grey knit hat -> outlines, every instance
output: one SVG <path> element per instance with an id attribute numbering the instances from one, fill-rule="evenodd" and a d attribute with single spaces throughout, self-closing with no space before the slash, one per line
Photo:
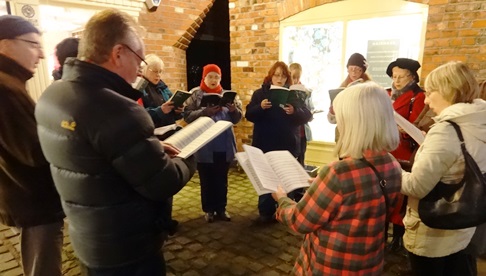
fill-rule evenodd
<path id="1" fill-rule="evenodd" d="M 31 33 L 35 33 L 40 34 L 39 30 L 35 27 L 29 22 L 23 18 L 18 16 L 10 15 L 2 15 L 0 18 L 0 40 L 7 39 L 12 39 L 24 34 Z"/>

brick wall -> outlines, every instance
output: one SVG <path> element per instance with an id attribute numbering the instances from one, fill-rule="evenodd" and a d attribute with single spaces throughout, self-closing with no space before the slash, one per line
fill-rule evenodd
<path id="1" fill-rule="evenodd" d="M 429 0 L 429 14 L 427 26 L 423 63 L 422 77 L 425 78 L 429 72 L 438 66 L 448 61 L 455 60 L 459 60 L 467 63 L 470 67 L 476 71 L 479 79 L 486 79 L 486 2 L 478 0 L 465 0 L 461 1 L 455 0 Z"/>
<path id="2" fill-rule="evenodd" d="M 336 0 L 230 0 L 230 23 L 232 88 L 238 92 L 245 106 L 248 102 L 253 92 L 258 88 L 271 65 L 278 59 L 279 47 L 279 21 L 304 10 L 325 4 L 336 2 Z M 415 0 L 411 2 L 429 4 L 429 13 L 421 76 L 422 81 L 432 69 L 448 61 L 459 60 L 466 62 L 475 70 L 479 79 L 486 79 L 486 1 L 480 0 Z M 185 48 L 200 24 L 212 2 L 211 0 L 185 1 L 164 1 L 156 13 L 140 15 L 140 22 L 148 28 L 147 53 L 154 51 L 162 57 L 166 64 L 166 79 L 171 88 L 185 87 Z M 249 143 L 253 124 L 243 120 L 235 130 L 239 147 L 244 143 Z"/>
<path id="3" fill-rule="evenodd" d="M 172 91 L 179 89 L 187 90 L 186 60 L 185 51 L 197 29 L 198 29 L 214 0 L 198 0 L 194 1 L 180 0 L 163 0 L 158 8 L 155 12 L 148 12 L 144 8 L 139 17 L 139 21 L 146 29 L 145 42 L 147 54 L 152 53 L 156 54 L 161 57 L 165 65 L 165 71 L 162 77 Z"/>

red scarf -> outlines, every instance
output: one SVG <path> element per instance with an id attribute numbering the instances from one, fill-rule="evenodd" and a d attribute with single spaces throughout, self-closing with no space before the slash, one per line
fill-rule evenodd
<path id="1" fill-rule="evenodd" d="M 204 80 L 205 79 L 201 80 L 200 86 L 201 90 L 202 90 L 207 93 L 212 93 L 221 94 L 223 89 L 221 85 L 222 84 L 218 84 L 218 86 L 213 89 L 209 88 L 205 83 Z"/>

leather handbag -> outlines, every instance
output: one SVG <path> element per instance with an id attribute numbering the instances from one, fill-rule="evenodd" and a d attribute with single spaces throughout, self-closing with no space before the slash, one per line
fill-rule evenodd
<path id="1" fill-rule="evenodd" d="M 486 179 L 479 168 L 477 164 L 466 149 L 462 133 L 459 126 L 455 123 L 447 120 L 454 128 L 458 136 L 461 143 L 461 148 L 465 161 L 465 175 L 459 184 L 447 184 L 440 182 L 436 185 L 432 191 L 419 201 L 418 210 L 420 218 L 424 224 L 432 228 L 443 229 L 460 229 L 478 226 L 486 221 Z"/>

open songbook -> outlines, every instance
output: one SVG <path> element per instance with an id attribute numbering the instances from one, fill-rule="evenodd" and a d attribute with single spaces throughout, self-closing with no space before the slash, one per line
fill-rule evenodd
<path id="1" fill-rule="evenodd" d="M 210 117 L 200 117 L 183 128 L 167 139 L 163 141 L 170 144 L 181 150 L 181 152 L 176 156 L 183 158 L 187 158 L 215 138 L 225 130 L 233 126 L 233 122 L 221 120 L 215 123 Z"/>
<path id="2" fill-rule="evenodd" d="M 176 107 L 180 107 L 183 106 L 184 102 L 192 95 L 192 92 L 185 91 L 181 90 L 177 90 L 168 101 L 172 101 L 174 106 Z"/>
<path id="3" fill-rule="evenodd" d="M 233 103 L 237 94 L 235 91 L 225 91 L 220 94 L 214 93 L 204 93 L 200 105 L 202 107 L 223 106 L 224 106 L 229 103 Z"/>
<path id="4" fill-rule="evenodd" d="M 269 101 L 275 106 L 279 106 L 283 108 L 286 104 L 287 104 L 290 92 L 289 88 L 279 86 L 271 85 L 270 90 L 270 94 Z"/>
<path id="5" fill-rule="evenodd" d="M 396 112 L 394 110 L 394 118 L 397 124 L 420 145 L 422 144 L 425 138 L 425 136 L 422 131 L 403 117 Z"/>
<path id="6" fill-rule="evenodd" d="M 239 163 L 247 175 L 254 187 L 258 195 L 275 192 L 279 184 L 287 193 L 296 189 L 311 186 L 308 182 L 309 176 L 302 166 L 292 155 L 289 151 L 273 151 L 264 153 L 259 149 L 255 147 L 247 145 L 242 145 L 245 151 L 236 153 L 236 157 Z"/>

